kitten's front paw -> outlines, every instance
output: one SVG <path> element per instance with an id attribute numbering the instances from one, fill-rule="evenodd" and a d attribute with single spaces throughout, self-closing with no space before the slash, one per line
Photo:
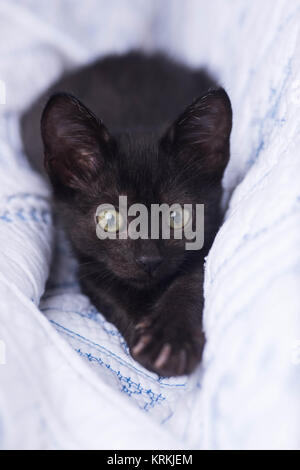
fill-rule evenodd
<path id="1" fill-rule="evenodd" d="M 146 368 L 164 377 L 177 376 L 189 374 L 193 371 L 201 359 L 205 340 L 201 327 L 194 327 L 187 325 L 164 324 L 161 320 L 157 319 L 152 322 L 147 318 L 136 326 L 133 342 L 133 346 L 130 348 L 132 357 Z"/>

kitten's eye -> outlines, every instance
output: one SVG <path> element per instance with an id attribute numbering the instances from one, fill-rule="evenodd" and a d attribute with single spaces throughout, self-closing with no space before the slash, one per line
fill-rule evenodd
<path id="1" fill-rule="evenodd" d="M 97 222 L 104 231 L 109 232 L 118 232 L 122 226 L 123 222 L 123 219 L 120 213 L 115 210 L 111 209 L 106 209 L 108 210 L 104 210 L 98 214 L 97 218 Z"/>
<path id="2" fill-rule="evenodd" d="M 190 211 L 189 211 L 185 209 L 177 209 L 179 210 L 172 211 L 170 214 L 169 224 L 171 228 L 176 229 L 182 228 L 186 225 L 190 218 Z"/>

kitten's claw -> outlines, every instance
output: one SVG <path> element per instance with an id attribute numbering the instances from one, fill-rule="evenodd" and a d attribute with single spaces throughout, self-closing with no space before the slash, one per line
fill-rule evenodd
<path id="1" fill-rule="evenodd" d="M 167 361 L 169 358 L 171 351 L 171 345 L 167 343 L 162 348 L 157 358 L 154 363 L 154 367 L 157 371 L 158 370 L 163 366 L 164 366 Z"/>
<path id="2" fill-rule="evenodd" d="M 205 339 L 201 327 L 198 328 L 193 325 L 190 327 L 184 325 L 170 331 L 170 325 L 162 320 L 157 319 L 153 322 L 148 318 L 136 325 L 135 330 L 136 333 L 133 339 L 133 345 L 131 351 L 133 358 L 145 367 L 161 376 L 165 377 L 185 375 L 191 373 L 199 363 L 201 359 Z"/>
<path id="3" fill-rule="evenodd" d="M 143 320 L 135 326 L 135 330 L 143 330 L 149 327 L 150 327 L 150 326 L 152 322 L 149 318 L 147 318 Z"/>
<path id="4" fill-rule="evenodd" d="M 142 335 L 136 345 L 133 347 L 132 352 L 132 353 L 134 356 L 140 354 L 152 340 L 152 336 L 150 335 Z"/>

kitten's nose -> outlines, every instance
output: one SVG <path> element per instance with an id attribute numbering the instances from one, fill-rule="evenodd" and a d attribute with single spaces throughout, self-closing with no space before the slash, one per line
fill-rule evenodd
<path id="1" fill-rule="evenodd" d="M 152 274 L 159 266 L 162 262 L 162 257 L 159 255 L 142 255 L 136 259 L 137 262 L 147 273 Z"/>

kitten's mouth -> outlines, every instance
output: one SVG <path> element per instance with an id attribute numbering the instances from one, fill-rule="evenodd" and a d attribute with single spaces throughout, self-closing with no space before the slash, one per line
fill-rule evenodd
<path id="1" fill-rule="evenodd" d="M 127 283 L 140 288 L 144 287 L 146 288 L 151 287 L 162 281 L 162 279 L 158 277 L 153 277 L 147 276 L 149 277 L 135 277 L 127 278 L 126 281 Z"/>
<path id="2" fill-rule="evenodd" d="M 113 273 L 115 277 L 125 285 L 131 286 L 135 288 L 142 289 L 150 289 L 163 284 L 171 279 L 178 270 L 183 263 L 184 259 L 178 257 L 177 259 L 171 259 L 166 263 L 162 263 L 157 269 L 152 272 L 147 271 L 139 269 L 133 270 L 130 265 L 122 266 L 122 270 L 109 269 Z"/>

